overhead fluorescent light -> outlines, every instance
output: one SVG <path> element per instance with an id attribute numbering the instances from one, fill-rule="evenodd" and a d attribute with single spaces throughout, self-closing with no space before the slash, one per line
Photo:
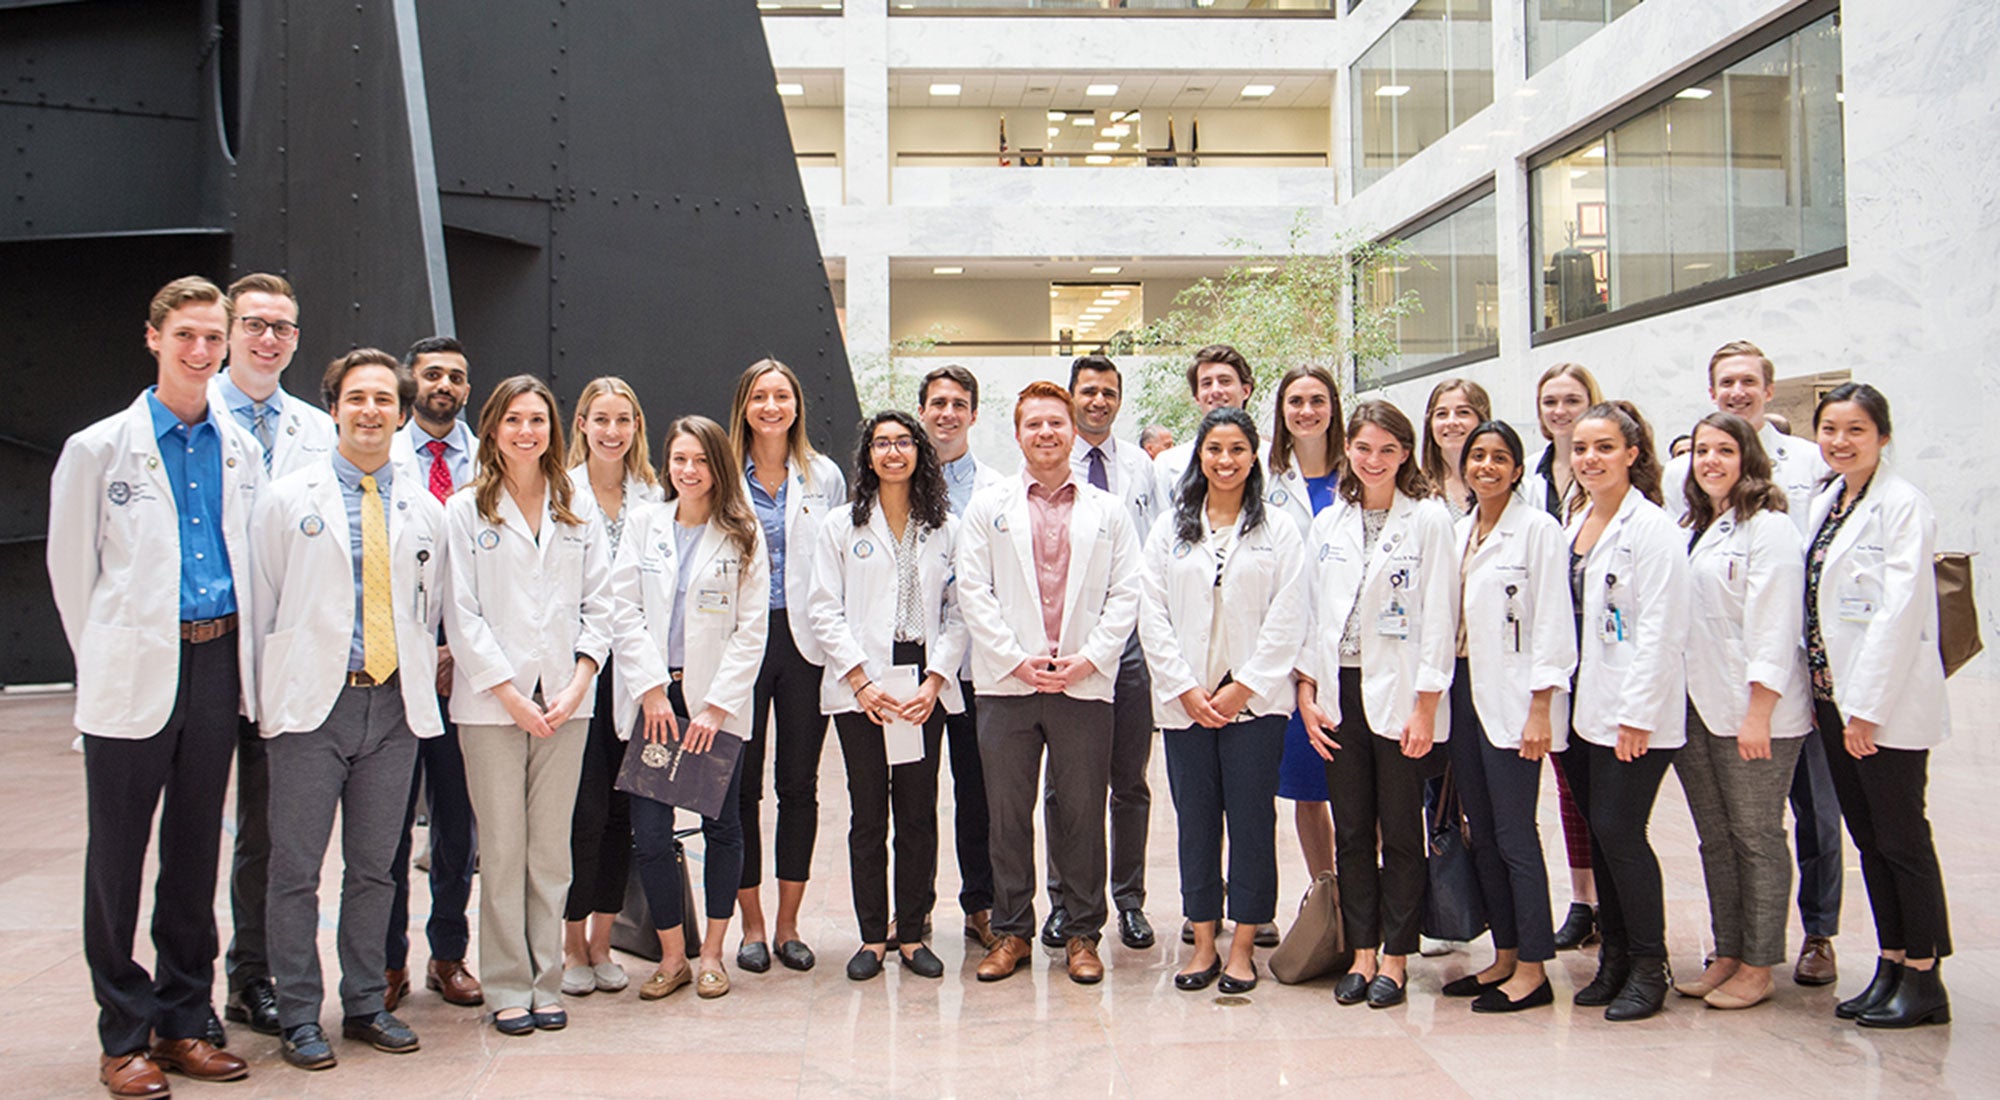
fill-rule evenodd
<path id="1" fill-rule="evenodd" d="M 1713 95 L 1713 89 L 1697 87 L 1691 87 L 1677 92 L 1674 98 L 1693 100 L 1705 100 Z"/>
<path id="2" fill-rule="evenodd" d="M 1391 84 L 1378 87 L 1374 94 L 1378 97 L 1396 98 L 1405 95 L 1411 90 L 1410 86 L 1404 85 Z"/>
<path id="3" fill-rule="evenodd" d="M 1110 165 L 1112 160 L 1110 156 L 1101 154 L 1088 155 L 1084 158 L 1087 165 Z"/>
<path id="4" fill-rule="evenodd" d="M 1128 297 L 1131 293 L 1130 289 L 1120 288 L 1104 292 L 1104 297 L 1113 298 L 1123 298 Z"/>
<path id="5" fill-rule="evenodd" d="M 1119 84 L 1092 84 L 1087 86 L 1085 95 L 1093 97 L 1104 97 L 1115 96 L 1119 90 Z"/>
<path id="6" fill-rule="evenodd" d="M 1836 91 L 1834 97 L 1837 102 L 1844 103 L 1844 91 Z"/>
<path id="7" fill-rule="evenodd" d="M 1268 84 L 1249 84 L 1242 89 L 1241 96 L 1245 98 L 1261 98 L 1271 96 L 1275 91 L 1275 86 Z"/>
<path id="8" fill-rule="evenodd" d="M 961 94 L 962 86 L 958 83 L 931 83 L 929 87 L 929 93 L 934 96 L 956 96 Z"/>
<path id="9" fill-rule="evenodd" d="M 1589 148 L 1582 156 L 1593 159 L 1603 159 L 1606 155 L 1606 150 L 1604 145 L 1600 144 Z"/>
<path id="10" fill-rule="evenodd" d="M 781 82 L 776 85 L 777 92 L 782 96 L 801 96 L 805 93 L 802 83 Z"/>
<path id="11" fill-rule="evenodd" d="M 1119 143 L 1115 141 L 1106 141 L 1102 142 L 1094 142 L 1092 146 L 1093 151 L 1102 152 L 1110 152 L 1118 150 L 1120 147 Z"/>
<path id="12" fill-rule="evenodd" d="M 1121 123 L 1119 124 L 1105 127 L 1100 130 L 1101 135 L 1107 137 L 1120 138 L 1131 135 L 1131 127 L 1127 124 Z"/>
<path id="13" fill-rule="evenodd" d="M 1088 114 L 1074 116 L 1069 119 L 1072 126 L 1091 127 L 1095 125 L 1094 119 Z"/>
<path id="14" fill-rule="evenodd" d="M 1060 291 L 1051 288 L 1049 295 L 1052 300 L 1060 297 Z"/>
<path id="15" fill-rule="evenodd" d="M 1109 314 L 1110 310 L 1106 308 L 1093 306 L 1085 309 L 1081 312 L 1085 316 L 1104 316 Z"/>
<path id="16" fill-rule="evenodd" d="M 1089 273 L 1095 275 L 1104 275 L 1117 274 L 1122 271 L 1122 266 L 1096 266 L 1089 269 Z"/>
<path id="17" fill-rule="evenodd" d="M 1061 131 L 1059 127 L 1049 127 L 1047 130 L 1047 136 L 1051 137 L 1051 138 L 1059 136 Z"/>
<path id="18" fill-rule="evenodd" d="M 934 275 L 948 276 L 953 275 L 960 275 L 964 273 L 964 268 L 961 266 L 936 266 L 931 270 Z"/>
<path id="19" fill-rule="evenodd" d="M 1066 112 L 1058 110 L 1051 110 L 1046 113 L 1047 119 L 1051 121 L 1059 121 L 1064 120 L 1067 116 Z"/>
<path id="20" fill-rule="evenodd" d="M 1569 173 L 1570 179 L 1581 179 L 1588 175 L 1589 170 L 1580 168 L 1572 168 Z"/>

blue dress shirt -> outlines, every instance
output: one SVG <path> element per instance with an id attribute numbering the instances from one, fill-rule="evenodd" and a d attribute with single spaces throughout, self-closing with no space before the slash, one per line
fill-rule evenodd
<path id="1" fill-rule="evenodd" d="M 942 469 L 948 492 L 950 513 L 954 515 L 962 515 L 975 488 L 977 476 L 977 463 L 970 449 L 955 460 L 943 464 Z"/>
<path id="2" fill-rule="evenodd" d="M 783 479 L 775 496 L 767 492 L 755 474 L 755 460 L 746 458 L 745 475 L 751 501 L 765 534 L 770 570 L 770 609 L 775 610 L 785 609 L 785 565 L 786 553 L 785 532 L 786 500 L 791 478 Z"/>
<path id="3" fill-rule="evenodd" d="M 223 492 L 221 428 L 210 411 L 205 411 L 202 420 L 189 427 L 159 401 L 155 386 L 146 391 L 164 471 L 170 484 L 179 520 L 180 570 L 180 620 L 197 621 L 225 616 L 237 612 L 237 600 L 222 526 Z"/>

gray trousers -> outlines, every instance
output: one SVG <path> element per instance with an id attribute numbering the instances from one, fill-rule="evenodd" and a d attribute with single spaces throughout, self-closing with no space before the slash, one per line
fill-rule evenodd
<path id="1" fill-rule="evenodd" d="M 1109 782 L 1109 825 L 1108 854 L 1111 902 L 1118 910 L 1143 909 L 1146 900 L 1145 883 L 1146 852 L 1150 819 L 1150 790 L 1147 778 L 1154 732 L 1150 676 L 1136 632 L 1127 642 L 1115 680 Z M 1046 831 L 1053 836 L 1058 809 L 1057 794 L 1052 780 L 1044 790 L 1044 822 Z M 1061 906 L 1062 876 L 1051 854 L 1047 867 L 1047 892 L 1052 906 Z"/>
<path id="2" fill-rule="evenodd" d="M 478 825 L 481 857 L 479 943 L 480 972 L 488 1007 L 493 1010 L 559 1006 L 563 950 L 563 913 L 572 873 L 570 838 L 589 720 L 578 718 L 562 724 L 549 738 L 537 738 L 512 725 L 461 725 L 460 738 L 469 795 Z"/>
<path id="3" fill-rule="evenodd" d="M 1104 810 L 1112 754 L 1113 704 L 1054 694 L 1020 696 L 979 695 L 978 734 L 990 816 L 989 848 L 994 876 L 993 932 L 1033 939 L 1035 932 L 1034 810 L 1046 747 L 1048 781 L 1057 801 L 1046 839 L 1052 863 L 1062 871 L 1063 886 L 1057 902 L 1068 910 L 1067 936 L 1097 939 L 1106 919 L 1106 842 Z"/>
<path id="4" fill-rule="evenodd" d="M 1775 966 L 1785 961 L 1792 864 L 1784 823 L 1784 812 L 1804 738 L 1773 738 L 1769 760 L 1744 761 L 1739 754 L 1736 737 L 1712 734 L 1689 704 L 1686 747 L 1675 757 L 1675 765 L 1696 827 L 1717 958 L 1736 958 L 1750 966 Z"/>
<path id="5" fill-rule="evenodd" d="M 230 881 L 230 894 L 233 930 L 224 960 L 231 993 L 270 977 L 270 965 L 267 958 L 265 907 L 267 893 L 270 844 L 268 829 L 269 782 L 266 745 L 255 722 L 239 719 L 236 777 L 236 825 Z"/>
<path id="6" fill-rule="evenodd" d="M 323 725 L 316 730 L 287 732 L 267 741 L 270 851 L 266 903 L 266 948 L 277 991 L 280 1026 L 289 1028 L 318 1021 L 324 993 L 318 945 L 319 885 L 336 809 L 341 809 L 343 869 L 337 947 L 342 972 L 340 990 L 343 1017 L 371 1015 L 383 1009 L 386 934 L 395 890 L 391 872 L 418 743 L 408 727 L 397 677 L 373 688 L 345 687 Z"/>

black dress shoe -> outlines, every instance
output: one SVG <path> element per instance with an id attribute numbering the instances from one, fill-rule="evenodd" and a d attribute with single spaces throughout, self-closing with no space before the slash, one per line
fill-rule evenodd
<path id="1" fill-rule="evenodd" d="M 1606 1008 L 1605 1020 L 1616 1022 L 1634 1021 L 1649 1018 L 1663 1009 L 1671 980 L 1665 959 L 1657 958 L 1631 958 L 1630 973 L 1621 990 Z"/>
<path id="2" fill-rule="evenodd" d="M 1357 1005 L 1367 999 L 1368 988 L 1371 980 L 1368 976 L 1355 972 L 1348 972 L 1338 981 L 1335 991 L 1336 1002 L 1341 1005 Z"/>
<path id="3" fill-rule="evenodd" d="M 343 1020 L 342 1032 L 344 1038 L 366 1042 L 378 1050 L 390 1053 L 407 1053 L 419 1050 L 419 1041 L 415 1032 L 388 1011 L 382 1011 L 371 1015 L 348 1017 Z"/>
<path id="4" fill-rule="evenodd" d="M 1193 945 L 1195 942 L 1195 935 L 1192 921 L 1184 919 L 1181 931 L 1181 940 L 1184 945 Z"/>
<path id="5" fill-rule="evenodd" d="M 532 1009 L 529 1017 L 535 1029 L 549 1031 L 563 1030 L 567 1025 L 568 1021 L 566 1010 L 558 1006 L 543 1008 Z"/>
<path id="6" fill-rule="evenodd" d="M 281 1055 L 284 1061 L 301 1069 L 318 1070 L 330 1068 L 337 1064 L 337 1058 L 322 1028 L 316 1022 L 296 1026 L 284 1032 L 281 1045 Z"/>
<path id="7" fill-rule="evenodd" d="M 1554 933 L 1554 946 L 1559 950 L 1569 950 L 1598 941 L 1596 911 L 1594 907 L 1580 902 L 1572 902 L 1564 922 Z"/>
<path id="8" fill-rule="evenodd" d="M 1156 935 L 1144 912 L 1137 908 L 1121 909 L 1118 914 L 1118 929 L 1121 942 L 1128 948 L 1136 950 L 1150 949 L 1156 943 Z"/>
<path id="9" fill-rule="evenodd" d="M 883 959 L 864 945 L 847 963 L 845 972 L 848 979 L 854 981 L 865 981 L 879 976 L 883 969 Z"/>
<path id="10" fill-rule="evenodd" d="M 1481 982 L 1476 973 L 1458 978 L 1444 984 L 1440 991 L 1444 996 L 1458 998 L 1474 998 L 1502 984 L 1507 978 L 1491 982 Z"/>
<path id="11" fill-rule="evenodd" d="M 770 969 L 772 960 L 768 945 L 760 941 L 747 941 L 740 945 L 736 958 L 738 968 L 750 973 L 764 973 Z"/>
<path id="12" fill-rule="evenodd" d="M 1592 981 L 1573 995 L 1573 1004 L 1586 1007 L 1599 1007 L 1609 1005 L 1623 988 L 1631 972 L 1631 961 L 1622 948 L 1603 943 L 1599 947 L 1598 969 Z"/>
<path id="13" fill-rule="evenodd" d="M 1497 985 L 1488 988 L 1477 996 L 1471 1006 L 1472 1011 L 1480 1013 L 1510 1013 L 1551 1005 L 1553 1001 L 1552 985 L 1545 979 L 1538 987 L 1518 1000 L 1510 999 Z"/>
<path id="14" fill-rule="evenodd" d="M 1251 965 L 1251 976 L 1246 979 L 1239 979 L 1226 973 L 1222 974 L 1218 983 L 1218 988 L 1223 994 L 1238 995 L 1248 993 L 1256 988 L 1258 984 L 1258 974 L 1254 962 Z"/>
<path id="15" fill-rule="evenodd" d="M 1867 986 L 1856 996 L 1838 1004 L 1835 1011 L 1837 1017 L 1844 1019 L 1854 1019 L 1862 1013 L 1879 1005 L 1892 995 L 1900 978 L 1903 968 L 1901 964 L 1878 956 L 1875 972 Z"/>
<path id="16" fill-rule="evenodd" d="M 1281 942 L 1281 935 L 1275 922 L 1265 922 L 1257 926 L 1254 937 L 1254 943 L 1257 947 L 1270 948 L 1277 948 Z"/>
<path id="17" fill-rule="evenodd" d="M 231 992 L 224 1008 L 224 1014 L 228 1020 L 246 1024 L 259 1034 L 278 1035 L 280 1031 L 274 981 L 267 979 L 253 979 L 240 988 Z"/>
<path id="18" fill-rule="evenodd" d="M 1941 980 L 1939 963 L 1926 970 L 1918 970 L 1900 965 L 1901 974 L 1891 995 L 1857 1016 L 1856 1020 L 1861 1026 L 1873 1028 L 1908 1028 L 1928 1024 L 1945 1024 L 1950 1022 L 1949 999 Z"/>
<path id="19" fill-rule="evenodd" d="M 944 964 L 926 944 L 917 944 L 912 951 L 898 954 L 902 967 L 925 979 L 940 979 L 945 971 Z"/>
<path id="20" fill-rule="evenodd" d="M 1196 992 L 1208 988 L 1221 975 L 1222 963 L 1219 956 L 1210 966 L 1200 971 L 1175 973 L 1174 980 L 1175 989 L 1188 992 Z"/>
<path id="21" fill-rule="evenodd" d="M 777 960 L 788 969 L 802 972 L 811 970 L 816 962 L 816 957 L 810 948 L 801 940 L 793 939 L 779 944 L 776 953 Z"/>
<path id="22" fill-rule="evenodd" d="M 1406 996 L 1406 987 L 1383 974 L 1379 974 L 1368 984 L 1366 998 L 1370 1009 L 1388 1008 L 1404 1003 Z"/>
<path id="23" fill-rule="evenodd" d="M 216 1015 L 211 1008 L 203 1038 L 211 1045 L 219 1049 L 227 1048 L 227 1033 L 221 1018 Z"/>
<path id="24" fill-rule="evenodd" d="M 1061 949 L 1066 946 L 1067 940 L 1064 931 L 1069 917 L 1065 907 L 1058 905 L 1051 909 L 1040 930 L 1039 937 L 1042 946 L 1053 949 Z"/>

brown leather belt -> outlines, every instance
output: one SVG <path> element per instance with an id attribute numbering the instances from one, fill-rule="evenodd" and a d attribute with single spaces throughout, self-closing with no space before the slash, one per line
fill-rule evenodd
<path id="1" fill-rule="evenodd" d="M 670 671 L 670 677 L 673 682 L 681 682 L 684 678 L 684 674 L 683 670 L 676 669 Z"/>
<path id="2" fill-rule="evenodd" d="M 351 671 L 346 674 L 346 682 L 348 686 L 362 688 L 386 685 L 395 679 L 397 673 L 393 671 L 383 681 L 376 681 L 367 671 Z"/>
<path id="3" fill-rule="evenodd" d="M 233 613 L 221 617 L 202 620 L 180 622 L 180 636 L 182 640 L 195 644 L 202 644 L 219 639 L 235 631 L 238 626 L 238 614 Z"/>

